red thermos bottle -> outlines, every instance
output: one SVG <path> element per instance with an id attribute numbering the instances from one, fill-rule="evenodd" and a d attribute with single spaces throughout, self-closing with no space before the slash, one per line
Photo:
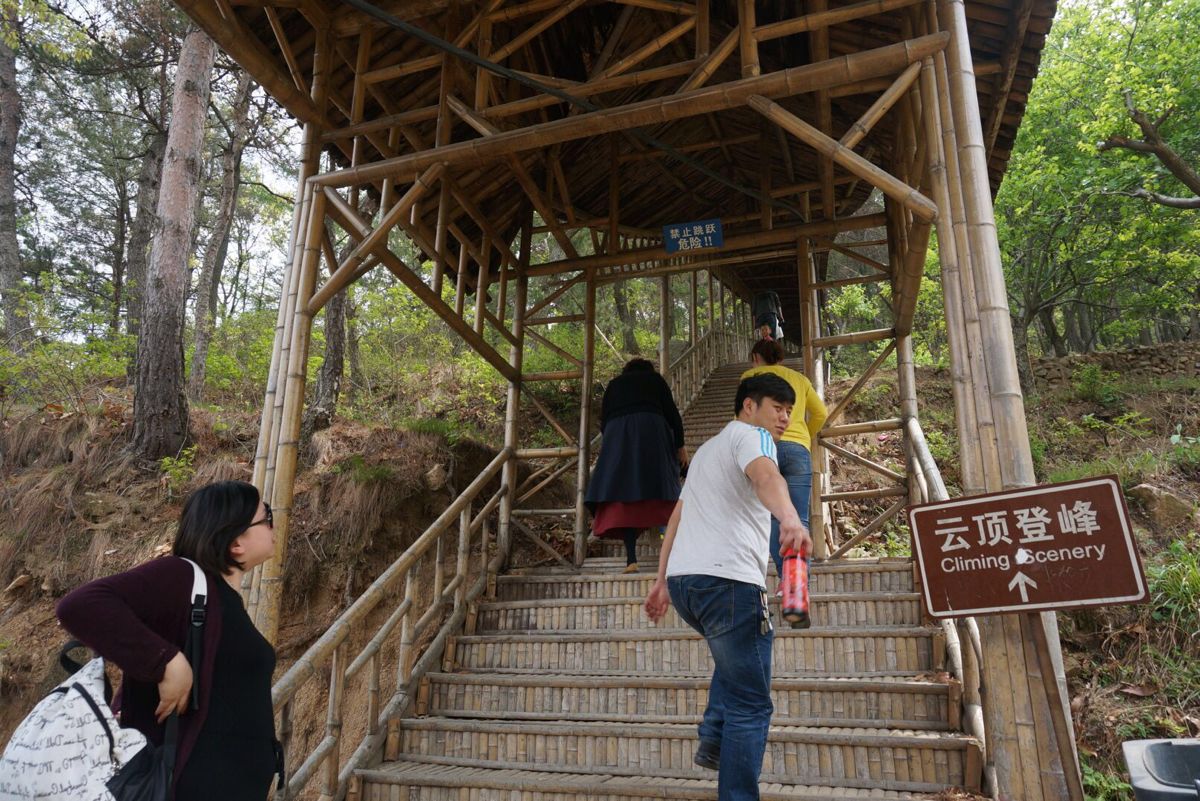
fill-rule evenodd
<path id="1" fill-rule="evenodd" d="M 782 616 L 795 628 L 808 628 L 811 624 L 809 613 L 808 566 L 805 552 L 797 553 L 789 548 L 783 555 L 783 571 L 781 579 L 782 598 L 781 603 Z"/>

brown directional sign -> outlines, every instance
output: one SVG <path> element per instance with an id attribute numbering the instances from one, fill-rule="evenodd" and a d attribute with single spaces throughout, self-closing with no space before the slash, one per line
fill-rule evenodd
<path id="1" fill-rule="evenodd" d="M 909 508 L 910 527 L 927 610 L 932 617 L 950 617 L 1134 603 L 1146 600 L 1146 584 L 1117 477 L 1107 476 L 920 505 Z"/>

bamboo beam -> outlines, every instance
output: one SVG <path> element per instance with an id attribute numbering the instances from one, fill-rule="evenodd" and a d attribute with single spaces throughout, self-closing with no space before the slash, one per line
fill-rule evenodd
<path id="1" fill-rule="evenodd" d="M 767 41 L 795 34 L 814 31 L 846 22 L 886 13 L 917 4 L 921 0 L 869 0 L 829 10 L 816 12 L 756 27 L 752 33 L 757 42 Z"/>
<path id="2" fill-rule="evenodd" d="M 727 237 L 721 253 L 730 253 L 745 249 L 770 247 L 793 242 L 799 236 L 816 236 L 877 227 L 883 224 L 885 218 L 881 213 L 847 218 L 835 221 L 821 221 L 785 227 L 777 227 L 770 231 L 746 234 Z M 601 254 L 552 262 L 530 268 L 530 275 L 550 275 L 581 270 L 590 271 L 610 267 L 665 260 L 669 257 L 663 245 L 644 248 L 623 250 L 613 254 Z"/>
<path id="3" fill-rule="evenodd" d="M 310 300 L 308 306 L 308 313 L 313 316 L 338 292 L 350 283 L 356 274 L 357 269 L 378 246 L 385 243 L 390 232 L 405 215 L 409 214 L 416 203 L 441 175 L 444 169 L 434 166 L 424 173 L 405 194 L 385 215 L 377 226 L 361 239 L 354 249 L 338 267 L 336 271 Z"/>
<path id="4" fill-rule="evenodd" d="M 844 555 L 851 549 L 884 526 L 889 521 L 895 517 L 908 503 L 906 498 L 901 498 L 894 503 L 886 510 L 871 521 L 861 530 L 844 543 L 835 551 L 829 555 L 828 559 L 837 559 Z"/>
<path id="5" fill-rule="evenodd" d="M 881 328 L 815 338 L 813 342 L 814 347 L 825 348 L 851 344 L 860 344 L 895 337 L 895 328 Z"/>
<path id="6" fill-rule="evenodd" d="M 526 331 L 527 336 L 533 339 L 539 344 L 549 349 L 564 359 L 578 366 L 582 366 L 582 360 L 571 353 L 535 331 L 531 330 Z"/>
<path id="7" fill-rule="evenodd" d="M 413 271 L 381 243 L 373 252 L 390 271 L 453 329 L 504 377 L 514 380 L 514 368 L 498 354 L 487 341 L 462 319 L 461 313 L 456 313 Z M 361 218 L 357 212 L 349 207 L 335 192 L 328 191 L 321 193 L 329 202 L 329 216 L 356 240 L 368 235 L 371 229 Z"/>
<path id="8" fill-rule="evenodd" d="M 759 60 L 757 41 L 754 36 L 755 22 L 755 0 L 737 0 L 738 20 L 739 50 L 742 62 L 741 74 L 744 79 L 760 75 L 761 70 Z"/>
<path id="9" fill-rule="evenodd" d="M 884 281 L 889 279 L 889 276 L 883 274 L 875 273 L 819 282 L 813 286 L 818 290 L 835 288 L 866 283 L 875 283 Z"/>
<path id="10" fill-rule="evenodd" d="M 572 437 L 553 413 L 530 391 L 526 391 L 524 395 L 544 418 L 565 441 L 569 443 L 574 441 Z M 548 454 L 533 450 L 526 449 L 518 451 L 519 458 L 544 458 Z M 571 446 L 568 450 L 572 453 L 563 455 L 575 455 L 578 451 L 577 447 Z M 524 452 L 526 456 L 519 456 Z"/>
<path id="11" fill-rule="evenodd" d="M 856 382 L 828 414 L 824 425 L 827 427 L 834 424 L 857 393 L 890 355 L 895 349 L 896 343 L 893 339 L 873 361 L 871 365 L 860 375 Z"/>
<path id="12" fill-rule="evenodd" d="M 819 433 L 819 438 L 822 440 L 867 433 L 875 433 L 893 430 L 900 430 L 903 426 L 903 420 L 899 418 L 889 418 L 880 420 L 860 422 L 835 426 L 824 426 Z"/>
<path id="13" fill-rule="evenodd" d="M 892 107 L 899 98 L 910 89 L 917 79 L 921 69 L 921 63 L 915 62 L 905 69 L 892 85 L 888 87 L 872 105 L 846 132 L 839 141 L 842 146 L 852 149 L 865 138 L 874 126 Z"/>
<path id="14" fill-rule="evenodd" d="M 907 498 L 910 490 L 905 486 L 894 486 L 890 487 L 834 492 L 822 495 L 822 500 L 828 502 L 874 499 L 888 497 L 904 497 L 904 505 L 907 505 Z"/>
<path id="15" fill-rule="evenodd" d="M 585 4 L 589 0 L 569 0 L 569 2 L 559 6 L 553 11 L 542 18 L 535 23 L 524 28 L 520 33 L 504 46 L 495 51 L 488 53 L 484 58 L 494 63 L 501 63 L 531 40 L 573 11 Z"/>
<path id="16" fill-rule="evenodd" d="M 450 166 L 484 162 L 513 153 L 542 148 L 558 143 L 735 108 L 748 103 L 751 96 L 772 97 L 805 93 L 867 78 L 897 73 L 911 63 L 942 49 L 948 38 L 946 34 L 934 34 L 902 43 L 715 86 L 562 119 L 414 154 L 407 154 L 355 168 L 332 171 L 311 179 L 324 186 L 339 187 L 373 182 L 389 177 L 411 176 L 439 160 Z"/>
<path id="17" fill-rule="evenodd" d="M 750 106 L 810 146 L 881 190 L 886 195 L 896 200 L 922 221 L 931 222 L 937 217 L 937 206 L 918 190 L 904 183 L 892 175 L 853 152 L 786 110 L 781 106 L 761 96 L 753 96 L 747 101 Z"/>
<path id="18" fill-rule="evenodd" d="M 1003 123 L 1004 113 L 1025 42 L 1025 38 L 1033 8 L 1033 0 L 1019 0 L 1018 4 L 1012 11 L 1008 28 L 1002 41 L 1004 43 L 999 62 L 999 70 L 994 79 L 992 90 L 992 102 L 983 125 L 984 147 L 989 158 Z"/>
<path id="19" fill-rule="evenodd" d="M 601 80 L 614 77 L 624 73 L 659 52 L 672 42 L 688 33 L 696 26 L 696 16 L 690 16 L 659 36 L 654 38 L 637 50 L 603 70 L 596 76 L 595 80 Z"/>
<path id="20" fill-rule="evenodd" d="M 833 453 L 856 463 L 884 477 L 897 482 L 904 481 L 904 476 L 884 466 L 831 442 L 825 442 L 822 447 Z"/>
<path id="21" fill-rule="evenodd" d="M 719 43 L 716 49 L 707 54 L 680 88 L 676 94 L 694 90 L 704 86 L 712 76 L 729 57 L 739 42 L 739 31 L 735 28 Z"/>

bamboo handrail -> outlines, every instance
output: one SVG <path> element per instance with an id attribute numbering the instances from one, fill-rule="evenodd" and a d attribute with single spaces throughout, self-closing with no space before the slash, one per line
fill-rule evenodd
<path id="1" fill-rule="evenodd" d="M 957 619 L 966 628 L 971 646 L 969 653 L 963 653 L 958 627 L 953 620 L 941 620 L 940 625 L 946 637 L 947 652 L 950 657 L 952 674 L 963 684 L 962 715 L 965 731 L 976 738 L 985 752 L 983 761 L 987 765 L 986 752 L 988 745 L 980 683 L 982 673 L 983 651 L 979 628 L 974 616 Z M 925 479 L 922 483 L 922 502 L 948 501 L 949 495 L 939 469 L 930 451 L 919 421 L 913 416 L 904 421 L 905 441 L 913 461 Z M 995 787 L 994 777 L 990 777 L 990 786 Z"/>
<path id="2" fill-rule="evenodd" d="M 465 618 L 466 606 L 480 596 L 487 585 L 488 573 L 499 569 L 506 555 L 501 553 L 486 565 L 467 590 L 471 560 L 464 558 L 471 545 L 471 534 L 485 526 L 486 517 L 494 512 L 509 488 L 505 486 L 491 495 L 472 519 L 471 508 L 484 489 L 516 455 L 513 449 L 505 447 L 419 537 L 336 620 L 284 674 L 272 689 L 272 703 L 281 720 L 280 732 L 290 733 L 292 700 L 309 680 L 330 671 L 325 737 L 306 755 L 276 798 L 289 799 L 305 792 L 320 771 L 322 775 L 319 794 L 322 799 L 341 798 L 351 775 L 382 747 L 387 728 L 412 697 L 412 687 L 440 658 L 440 649 Z M 369 668 L 368 701 L 369 718 L 364 740 L 344 764 L 340 761 L 346 687 L 365 668 Z M 441 557 L 435 570 L 433 598 L 415 622 L 415 571 L 419 561 L 430 552 L 443 557 L 445 537 L 452 534 L 460 549 L 453 576 L 443 583 Z M 406 577 L 404 596 L 353 659 L 348 652 L 351 634 L 361 629 L 369 615 L 393 592 L 402 577 Z M 397 626 L 403 626 L 396 688 L 381 712 L 379 679 L 383 645 L 392 639 Z M 450 607 L 452 611 L 423 653 L 414 662 L 414 644 Z M 486 561 L 487 538 L 485 533 L 482 545 Z"/>

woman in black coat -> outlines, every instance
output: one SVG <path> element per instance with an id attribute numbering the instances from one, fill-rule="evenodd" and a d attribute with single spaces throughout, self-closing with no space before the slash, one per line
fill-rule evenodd
<path id="1" fill-rule="evenodd" d="M 594 517 L 593 532 L 596 536 L 624 539 L 627 559 L 626 573 L 637 572 L 636 539 L 643 529 L 666 525 L 680 494 L 680 471 L 688 460 L 681 417 L 668 384 L 649 361 L 641 358 L 628 361 L 621 373 L 608 384 L 603 397 L 601 415 L 602 445 L 585 500 Z"/>

